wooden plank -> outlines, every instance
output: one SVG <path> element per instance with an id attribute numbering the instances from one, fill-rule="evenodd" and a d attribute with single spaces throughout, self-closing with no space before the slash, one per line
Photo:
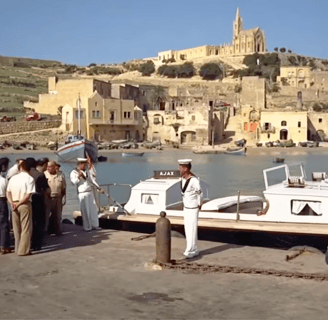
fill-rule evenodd
<path id="1" fill-rule="evenodd" d="M 309 235 L 328 235 L 328 224 L 293 223 L 277 222 L 270 222 L 240 221 L 216 219 L 205 219 L 203 218 L 198 220 L 198 226 L 201 228 L 207 228 L 230 231 L 244 231 L 265 232 L 281 234 L 298 235 L 304 234 Z M 148 223 L 155 224 L 159 216 L 157 215 L 144 215 L 140 214 L 134 215 L 125 215 L 114 213 L 104 213 L 101 219 L 107 219 L 128 222 Z M 169 219 L 172 225 L 184 225 L 183 217 L 171 217 L 170 215 Z"/>

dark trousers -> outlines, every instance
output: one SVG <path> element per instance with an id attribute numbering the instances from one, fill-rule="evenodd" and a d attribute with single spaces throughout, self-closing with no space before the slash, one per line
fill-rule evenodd
<path id="1" fill-rule="evenodd" d="M 32 238 L 32 248 L 35 249 L 41 249 L 43 243 L 44 231 L 45 227 L 46 215 L 44 200 L 43 196 L 39 194 L 33 194 L 32 197 L 32 221 L 33 225 Z"/>
<path id="2" fill-rule="evenodd" d="M 10 246 L 10 233 L 9 214 L 8 207 L 7 203 L 6 198 L 0 198 L 0 247 L 5 248 L 9 248 Z"/>
<path id="3" fill-rule="evenodd" d="M 62 218 L 62 196 L 57 196 L 59 197 L 51 197 L 50 200 L 50 212 L 49 225 L 48 230 L 49 234 L 53 234 L 60 235 L 62 234 L 61 222 Z"/>

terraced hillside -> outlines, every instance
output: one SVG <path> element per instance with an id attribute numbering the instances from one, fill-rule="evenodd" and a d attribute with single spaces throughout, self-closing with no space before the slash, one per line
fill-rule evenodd
<path id="1" fill-rule="evenodd" d="M 38 101 L 38 95 L 47 91 L 47 78 L 54 75 L 62 68 L 60 62 L 42 60 L 18 58 L 2 57 L 0 55 L 0 116 L 5 114 L 7 115 L 19 117 L 23 116 L 25 113 L 23 106 L 23 101 Z"/>

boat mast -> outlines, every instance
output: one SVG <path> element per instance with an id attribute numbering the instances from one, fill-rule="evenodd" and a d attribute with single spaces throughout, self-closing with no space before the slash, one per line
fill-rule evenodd
<path id="1" fill-rule="evenodd" d="M 78 102 L 77 100 L 78 108 L 78 131 L 77 133 L 80 137 L 81 133 L 81 101 L 80 94 L 79 92 Z"/>

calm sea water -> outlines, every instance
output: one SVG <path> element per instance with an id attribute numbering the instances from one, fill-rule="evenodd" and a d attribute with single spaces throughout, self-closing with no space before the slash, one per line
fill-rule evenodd
<path id="1" fill-rule="evenodd" d="M 151 177 L 154 170 L 167 169 L 178 169 L 177 160 L 183 158 L 190 158 L 194 161 L 192 171 L 209 185 L 210 198 L 234 195 L 239 191 L 244 195 L 261 195 L 264 188 L 263 170 L 280 164 L 273 163 L 273 157 L 280 157 L 285 158 L 285 162 L 304 161 L 308 179 L 310 179 L 312 171 L 323 171 L 328 172 L 328 148 L 315 148 L 311 149 L 303 148 L 283 149 L 269 148 L 260 148 L 251 151 L 245 156 L 228 155 L 222 154 L 214 155 L 195 154 L 191 151 L 176 150 L 151 153 L 145 153 L 143 157 L 122 158 L 121 153 L 105 153 L 109 161 L 96 164 L 99 185 L 111 183 L 135 185 L 141 180 Z M 69 175 L 75 165 L 73 164 L 62 163 L 61 169 L 65 173 L 67 182 L 67 202 L 62 217 L 72 219 L 72 211 L 79 210 L 79 204 L 75 187 L 69 182 Z M 120 202 L 127 202 L 129 195 L 129 187 L 111 187 L 111 196 Z M 47 156 L 50 160 L 57 160 L 55 155 L 42 153 L 34 154 L 3 154 L 11 159 L 11 166 L 16 158 L 32 156 L 36 159 Z M 109 203 L 104 195 L 100 202 L 104 205 Z"/>

